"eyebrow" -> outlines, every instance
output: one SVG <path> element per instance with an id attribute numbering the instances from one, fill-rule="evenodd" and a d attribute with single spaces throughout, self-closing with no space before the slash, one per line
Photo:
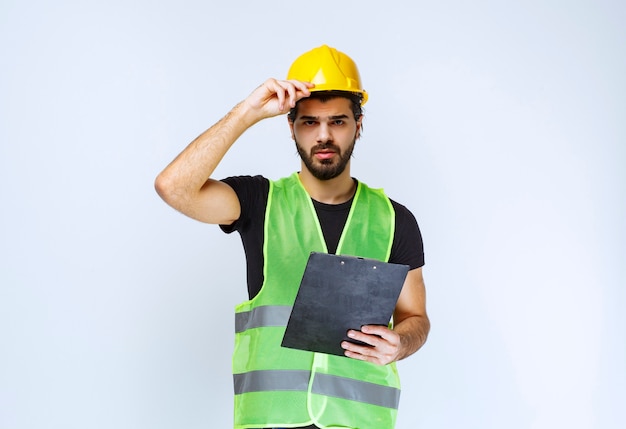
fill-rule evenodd
<path id="1" fill-rule="evenodd" d="M 327 119 L 331 120 L 344 119 L 349 118 L 349 116 L 345 114 L 341 114 L 339 115 L 332 115 L 327 117 Z M 297 118 L 300 120 L 318 120 L 321 118 L 318 116 L 314 116 L 304 115 Z"/>

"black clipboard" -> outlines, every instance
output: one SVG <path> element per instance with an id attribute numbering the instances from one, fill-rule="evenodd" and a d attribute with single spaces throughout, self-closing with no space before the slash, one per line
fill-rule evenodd
<path id="1" fill-rule="evenodd" d="M 345 351 L 341 346 L 342 341 L 358 342 L 347 337 L 347 331 L 351 329 L 358 330 L 364 325 L 369 324 L 387 326 L 390 320 L 409 269 L 408 265 L 387 263 L 372 259 L 312 252 L 309 257 L 281 345 L 285 347 L 343 356 Z"/>

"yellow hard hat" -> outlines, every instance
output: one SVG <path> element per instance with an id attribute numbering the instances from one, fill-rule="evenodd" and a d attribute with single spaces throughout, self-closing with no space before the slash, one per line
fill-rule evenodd
<path id="1" fill-rule="evenodd" d="M 288 72 L 287 79 L 292 79 L 314 83 L 315 87 L 310 91 L 327 91 L 334 90 L 358 93 L 362 95 L 362 106 L 368 99 L 368 94 L 362 87 L 359 71 L 354 61 L 347 55 L 333 48 L 326 45 L 322 45 L 303 54 L 294 61 Z"/>

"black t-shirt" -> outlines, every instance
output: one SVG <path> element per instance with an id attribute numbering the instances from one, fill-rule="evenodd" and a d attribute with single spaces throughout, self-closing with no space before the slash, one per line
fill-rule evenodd
<path id="1" fill-rule="evenodd" d="M 223 179 L 225 183 L 229 184 L 235 191 L 239 199 L 241 207 L 241 214 L 239 219 L 230 225 L 219 225 L 226 234 L 238 231 L 241 237 L 247 261 L 247 279 L 249 296 L 251 300 L 260 290 L 264 281 L 263 274 L 263 248 L 265 213 L 269 190 L 269 182 L 266 177 L 258 176 L 236 176 Z M 422 237 L 416 220 L 412 213 L 403 205 L 391 200 L 396 216 L 395 230 L 389 262 L 409 265 L 410 270 L 424 266 L 424 258 Z M 348 216 L 353 199 L 341 204 L 327 204 L 312 200 L 319 220 L 329 253 L 335 253 L 342 232 Z"/>

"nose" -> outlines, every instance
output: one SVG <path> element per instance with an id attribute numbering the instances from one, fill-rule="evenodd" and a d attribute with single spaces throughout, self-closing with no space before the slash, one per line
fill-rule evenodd
<path id="1" fill-rule="evenodd" d="M 318 128 L 317 142 L 320 143 L 326 143 L 331 142 L 333 141 L 331 131 L 329 126 L 325 123 L 321 123 Z"/>

